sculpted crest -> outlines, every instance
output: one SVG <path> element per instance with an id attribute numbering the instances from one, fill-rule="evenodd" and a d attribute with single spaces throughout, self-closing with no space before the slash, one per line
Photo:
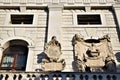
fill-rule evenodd
<path id="1" fill-rule="evenodd" d="M 94 39 L 95 38 L 88 39 L 84 39 L 84 37 L 78 34 L 74 34 L 76 35 L 74 36 L 72 41 L 74 49 L 75 58 L 75 62 L 77 69 L 77 71 L 88 72 L 115 72 L 116 70 L 116 65 L 114 59 L 114 55 L 112 49 L 111 43 L 110 41 L 110 37 L 107 35 L 103 36 L 102 38 Z"/>
<path id="2" fill-rule="evenodd" d="M 42 70 L 45 71 L 59 71 L 63 70 L 65 66 L 65 62 L 64 59 L 60 59 L 61 53 L 62 55 L 61 48 L 61 44 L 57 41 L 56 36 L 53 36 L 51 40 L 52 41 L 50 41 L 46 44 L 44 53 L 46 54 L 47 58 L 48 59 L 43 59 L 42 62 Z"/>

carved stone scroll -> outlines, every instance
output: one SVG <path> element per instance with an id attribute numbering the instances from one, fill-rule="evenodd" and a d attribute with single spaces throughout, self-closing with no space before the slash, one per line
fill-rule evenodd
<path id="1" fill-rule="evenodd" d="M 110 41 L 110 37 L 107 35 L 103 36 L 102 38 L 94 39 L 87 39 L 85 40 L 81 35 L 77 34 L 76 33 L 74 37 L 73 38 L 73 42 L 72 40 L 73 44 L 75 57 L 74 55 L 75 59 L 75 61 L 78 72 L 79 71 L 86 72 L 84 71 L 95 72 L 103 72 L 107 71 L 106 72 L 110 71 L 111 72 L 115 72 L 116 70 L 116 65 L 114 59 L 114 55 L 112 49 L 111 43 Z"/>

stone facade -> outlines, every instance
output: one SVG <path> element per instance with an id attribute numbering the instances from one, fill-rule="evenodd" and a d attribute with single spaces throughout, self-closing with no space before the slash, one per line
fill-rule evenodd
<path id="1" fill-rule="evenodd" d="M 73 62 L 74 60 L 73 48 L 72 43 L 72 39 L 75 34 L 80 34 L 86 38 L 90 38 L 92 36 L 93 38 L 98 37 L 98 38 L 104 35 L 108 34 L 110 35 L 113 51 L 116 57 L 117 71 L 120 72 L 120 57 L 119 59 L 120 53 L 120 44 L 119 39 L 120 39 L 119 35 L 120 31 L 119 32 L 120 22 L 120 4 L 115 0 L 4 0 L 0 0 L 0 49 L 1 51 L 0 58 L 2 58 L 2 54 L 5 49 L 6 49 L 5 45 L 7 45 L 7 42 L 18 39 L 26 41 L 28 44 L 28 50 L 29 48 L 28 55 L 26 68 L 25 72 L 30 72 L 39 71 L 41 68 L 41 60 L 44 55 L 42 54 L 44 51 L 45 44 L 50 41 L 52 36 L 56 36 L 61 44 L 61 49 L 62 53 L 61 58 L 65 59 L 66 65 L 63 71 L 73 72 L 75 67 Z M 99 25 L 78 25 L 77 20 L 77 15 L 85 15 L 83 14 L 89 15 L 93 14 L 96 15 L 100 15 L 101 20 L 101 24 Z M 33 23 L 31 24 L 11 24 L 11 15 L 34 15 L 33 18 Z"/>

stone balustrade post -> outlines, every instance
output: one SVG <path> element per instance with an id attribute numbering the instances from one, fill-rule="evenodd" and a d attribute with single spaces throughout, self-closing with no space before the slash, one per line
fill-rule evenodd
<path id="1" fill-rule="evenodd" d="M 49 80 L 49 78 L 47 77 L 45 77 L 44 80 Z"/>
<path id="2" fill-rule="evenodd" d="M 75 80 L 79 80 L 80 78 L 80 76 L 76 74 L 75 76 Z"/>
<path id="3" fill-rule="evenodd" d="M 58 77 L 58 80 L 62 80 L 62 77 Z"/>
<path id="4" fill-rule="evenodd" d="M 65 75 L 60 74 L 62 75 L 62 80 L 66 80 L 66 75 L 64 74 Z"/>

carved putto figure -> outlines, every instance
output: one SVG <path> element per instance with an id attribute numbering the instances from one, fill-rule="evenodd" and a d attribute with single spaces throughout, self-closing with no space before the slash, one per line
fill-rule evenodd
<path id="1" fill-rule="evenodd" d="M 62 55 L 61 49 L 61 45 L 57 40 L 56 36 L 54 36 L 50 39 L 52 40 L 50 41 L 46 44 L 44 53 L 46 54 L 47 58 L 48 59 L 43 59 L 42 62 L 42 70 L 45 71 L 59 71 L 63 70 L 63 69 L 65 65 L 65 63 L 64 59 L 60 59 L 61 53 Z"/>
<path id="2" fill-rule="evenodd" d="M 74 34 L 76 35 L 74 36 L 72 41 L 74 49 L 75 57 L 75 61 L 77 69 L 77 71 L 86 72 L 86 71 L 91 72 L 115 72 L 116 70 L 116 65 L 114 59 L 114 55 L 112 49 L 111 43 L 110 41 L 110 37 L 107 35 L 103 36 L 102 38 L 96 39 L 86 39 L 86 40 L 83 38 L 84 37 L 78 34 Z"/>

